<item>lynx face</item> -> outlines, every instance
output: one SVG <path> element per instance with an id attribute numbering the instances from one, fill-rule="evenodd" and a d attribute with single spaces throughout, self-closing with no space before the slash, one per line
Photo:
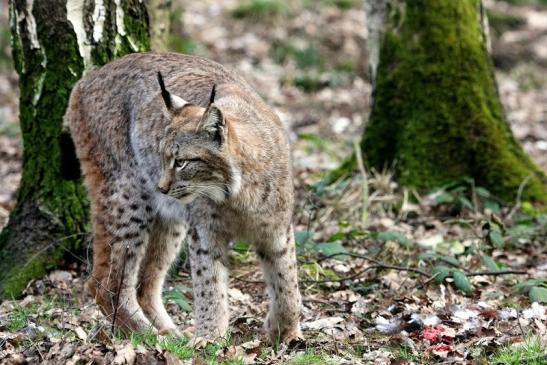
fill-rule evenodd
<path id="1" fill-rule="evenodd" d="M 232 190 L 233 173 L 230 163 L 226 157 L 226 132 L 224 114 L 213 104 L 206 109 L 186 104 L 177 113 L 173 118 L 171 126 L 167 128 L 165 136 L 160 145 L 160 151 L 162 158 L 162 176 L 159 182 L 158 187 L 161 192 L 178 200 L 185 205 L 198 197 L 205 197 L 220 203 L 229 197 Z"/>

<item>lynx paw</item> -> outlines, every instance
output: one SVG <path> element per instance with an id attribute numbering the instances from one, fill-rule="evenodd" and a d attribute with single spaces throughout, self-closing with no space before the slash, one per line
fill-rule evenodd
<path id="1" fill-rule="evenodd" d="M 297 321 L 293 322 L 287 321 L 284 323 L 281 321 L 272 320 L 272 318 L 268 317 L 264 324 L 264 330 L 272 343 L 277 343 L 279 342 L 288 344 L 290 342 L 294 340 L 303 339 L 303 336 Z"/>
<path id="2" fill-rule="evenodd" d="M 183 337 L 183 333 L 176 328 L 164 328 L 159 330 L 159 335 L 168 336 L 179 337 Z"/>
<path id="3" fill-rule="evenodd" d="M 199 336 L 194 336 L 190 341 L 189 346 L 195 349 L 204 349 L 209 343 L 213 343 L 213 341 L 203 337 Z"/>

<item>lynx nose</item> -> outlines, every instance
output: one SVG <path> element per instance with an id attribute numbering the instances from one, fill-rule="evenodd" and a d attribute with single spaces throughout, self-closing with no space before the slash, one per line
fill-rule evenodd
<path id="1" fill-rule="evenodd" d="M 165 194 L 169 192 L 171 184 L 171 182 L 167 179 L 163 177 L 162 177 L 159 182 L 158 187 L 161 193 Z"/>

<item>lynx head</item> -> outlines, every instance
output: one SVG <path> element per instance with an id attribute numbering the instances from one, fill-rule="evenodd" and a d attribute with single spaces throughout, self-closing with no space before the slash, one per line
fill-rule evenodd
<path id="1" fill-rule="evenodd" d="M 239 171 L 231 160 L 228 148 L 228 135 L 227 120 L 224 114 L 214 103 L 215 89 L 214 85 L 211 93 L 210 102 L 207 109 L 191 103 L 166 91 L 160 72 L 158 77 L 163 99 L 170 116 L 171 121 L 160 144 L 160 151 L 162 163 L 162 175 L 158 184 L 158 189 L 163 193 L 177 199 L 182 203 L 188 203 L 199 197 L 205 197 L 220 203 L 239 191 L 241 177 Z"/>

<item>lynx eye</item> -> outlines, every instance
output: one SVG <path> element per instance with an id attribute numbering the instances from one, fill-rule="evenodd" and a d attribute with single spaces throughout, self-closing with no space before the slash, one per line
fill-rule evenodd
<path id="1" fill-rule="evenodd" d="M 183 169 L 187 166 L 189 162 L 188 160 L 176 159 L 174 163 L 174 167 L 178 170 L 182 170 Z"/>

